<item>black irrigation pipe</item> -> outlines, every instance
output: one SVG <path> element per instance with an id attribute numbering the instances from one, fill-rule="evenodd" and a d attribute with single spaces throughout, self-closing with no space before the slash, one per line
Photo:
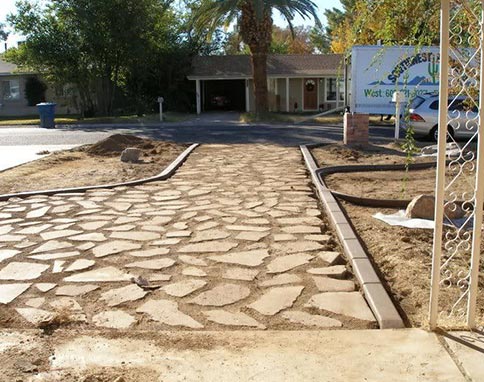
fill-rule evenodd
<path id="1" fill-rule="evenodd" d="M 422 170 L 436 167 L 437 163 L 435 162 L 430 162 L 426 163 L 419 163 L 407 165 L 403 164 L 370 165 L 353 165 L 333 166 L 317 169 L 316 174 L 320 180 L 323 186 L 327 188 L 335 197 L 353 204 L 367 207 L 388 208 L 406 208 L 411 201 L 411 200 L 382 199 L 359 197 L 333 190 L 328 188 L 325 181 L 325 177 L 329 175 L 339 173 L 362 172 L 389 171 L 402 171 L 408 169 L 410 171 Z"/>

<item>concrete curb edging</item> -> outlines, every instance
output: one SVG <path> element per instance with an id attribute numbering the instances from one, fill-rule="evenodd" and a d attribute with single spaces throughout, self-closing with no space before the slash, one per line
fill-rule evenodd
<path id="1" fill-rule="evenodd" d="M 0 195 L 0 201 L 5 201 L 11 198 L 17 197 L 18 198 L 25 198 L 38 195 L 50 195 L 66 193 L 84 192 L 90 190 L 112 188 L 126 186 L 134 186 L 155 181 L 161 181 L 170 178 L 183 163 L 195 148 L 196 148 L 201 144 L 195 143 L 190 146 L 184 151 L 159 174 L 152 177 L 131 181 L 120 183 L 106 184 L 90 186 L 79 187 L 58 189 L 35 191 Z"/>
<path id="2" fill-rule="evenodd" d="M 318 168 L 314 159 L 307 146 L 303 145 L 300 148 L 307 167 L 310 172 L 313 183 L 316 188 L 318 196 L 325 209 L 343 247 L 344 253 L 351 264 L 355 274 L 361 286 L 365 297 L 378 322 L 380 329 L 403 328 L 405 327 L 404 323 L 397 310 L 380 280 L 373 266 L 366 253 L 332 193 L 321 180 L 318 175 Z"/>

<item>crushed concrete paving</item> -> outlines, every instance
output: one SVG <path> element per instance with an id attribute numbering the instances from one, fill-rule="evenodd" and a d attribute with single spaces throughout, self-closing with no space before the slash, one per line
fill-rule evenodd
<path id="1" fill-rule="evenodd" d="M 93 190 L 83 193 L 10 199 L 0 203 L 0 285 L 2 310 L 14 319 L 9 326 L 34 327 L 63 307 L 75 306 L 74 319 L 90 327 L 152 329 L 176 329 L 301 328 L 313 329 L 338 320 L 343 328 L 375 328 L 374 318 L 346 268 L 334 232 L 328 227 L 320 210 L 298 149 L 254 144 L 250 145 L 209 145 L 198 147 L 173 177 L 166 181 L 148 183 L 140 186 Z M 320 296 L 334 292 L 357 295 L 344 298 L 338 303 L 324 300 Z M 45 299 L 40 306 L 31 306 L 38 297 Z M 354 307 L 342 309 L 345 304 Z"/>

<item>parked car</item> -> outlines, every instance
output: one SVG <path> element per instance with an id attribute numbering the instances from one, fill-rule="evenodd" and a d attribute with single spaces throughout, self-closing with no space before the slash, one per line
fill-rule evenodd
<path id="1" fill-rule="evenodd" d="M 225 96 L 221 95 L 217 95 L 219 96 L 213 96 L 211 100 L 211 103 L 213 107 L 220 108 L 225 108 L 229 106 L 231 102 L 229 98 Z"/>
<path id="2" fill-rule="evenodd" d="M 407 122 L 403 124 L 404 130 L 406 123 L 411 124 L 416 135 L 424 135 L 437 142 L 438 137 L 439 99 L 439 97 L 436 93 L 416 96 L 409 106 L 409 118 Z M 477 107 L 473 101 L 469 101 L 465 96 L 459 96 L 455 97 L 450 97 L 448 101 L 448 134 L 452 137 L 456 138 L 473 136 L 476 132 L 478 127 L 478 112 Z"/>

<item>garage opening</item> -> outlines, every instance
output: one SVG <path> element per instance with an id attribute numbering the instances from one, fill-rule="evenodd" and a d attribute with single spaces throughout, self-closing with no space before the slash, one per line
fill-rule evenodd
<path id="1" fill-rule="evenodd" d="M 209 80 L 203 82 L 204 102 L 203 107 L 204 111 L 224 110 L 231 111 L 238 111 L 243 112 L 246 110 L 245 87 L 245 80 Z"/>

